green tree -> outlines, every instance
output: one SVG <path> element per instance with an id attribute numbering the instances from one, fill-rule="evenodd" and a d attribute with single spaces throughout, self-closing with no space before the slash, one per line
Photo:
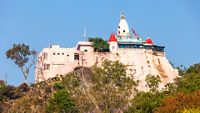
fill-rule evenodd
<path id="1" fill-rule="evenodd" d="M 63 89 L 61 90 L 60 90 L 54 93 L 53 97 L 51 98 L 50 99 L 47 106 L 47 112 L 51 112 L 62 113 L 76 113 L 77 111 L 77 109 L 76 109 L 74 101 L 72 100 L 71 99 L 67 91 Z"/>
<path id="2" fill-rule="evenodd" d="M 30 50 L 28 45 L 22 44 L 13 44 L 13 47 L 11 49 L 7 50 L 6 54 L 7 58 L 13 60 L 16 65 L 20 68 L 24 76 L 25 80 L 26 83 L 27 79 L 29 72 L 30 68 L 35 64 L 36 60 L 36 56 L 37 54 L 35 50 Z M 32 58 L 32 59 L 29 63 L 29 59 Z"/>
<path id="3" fill-rule="evenodd" d="M 133 92 L 136 85 L 136 81 L 135 83 L 130 77 L 127 77 L 126 72 L 126 66 L 125 66 L 117 61 L 114 62 L 106 60 L 102 63 L 102 66 L 100 67 L 96 67 L 93 77 L 93 84 L 94 84 L 92 88 L 94 94 L 96 94 L 94 96 L 96 100 L 100 110 L 103 112 L 118 112 L 115 110 L 119 110 L 119 108 L 122 112 L 124 110 L 123 108 L 128 105 L 131 96 L 133 96 L 134 92 Z"/>
<path id="4" fill-rule="evenodd" d="M 157 76 L 149 75 L 147 75 L 145 80 L 147 83 L 148 88 L 149 87 L 151 92 L 153 92 L 157 91 L 157 90 L 159 86 L 160 81 L 161 82 L 160 78 L 157 74 Z"/>
<path id="5" fill-rule="evenodd" d="M 133 100 L 132 98 L 131 105 L 127 110 L 126 113 L 153 113 L 155 108 L 159 106 L 161 102 L 162 97 L 163 99 L 163 94 L 161 93 L 143 92 L 139 92 L 138 94 L 137 92 L 137 96 L 136 94 Z"/>
<path id="6" fill-rule="evenodd" d="M 109 47 L 108 42 L 102 39 L 102 38 L 96 37 L 98 38 L 91 38 L 87 39 L 91 42 L 92 42 L 92 45 L 95 51 L 100 51 L 102 49 L 108 49 Z"/>
<path id="7" fill-rule="evenodd" d="M 178 87 L 177 89 L 178 91 L 189 92 L 187 93 L 195 91 L 200 89 L 200 64 L 195 64 L 191 66 L 186 70 L 186 71 L 183 76 L 177 79 L 176 82 L 176 83 Z"/>

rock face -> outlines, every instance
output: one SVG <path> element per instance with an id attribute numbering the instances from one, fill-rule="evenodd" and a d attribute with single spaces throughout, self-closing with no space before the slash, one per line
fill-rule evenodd
<path id="1" fill-rule="evenodd" d="M 166 83 L 173 82 L 176 77 L 178 77 L 178 70 L 173 68 L 165 56 L 165 53 L 161 52 L 154 52 L 150 50 L 140 49 L 121 49 L 111 54 L 109 54 L 107 58 L 114 61 L 117 60 L 127 66 L 127 72 L 128 76 L 130 76 L 135 80 L 139 80 L 139 87 L 138 89 L 142 90 L 146 90 L 146 84 L 145 79 L 147 75 L 150 75 L 155 76 L 159 75 L 159 76 L 161 80 L 160 88 L 163 88 Z"/>
<path id="2" fill-rule="evenodd" d="M 160 89 L 161 88 L 163 88 L 166 83 L 173 82 L 174 78 L 178 77 L 178 70 L 174 69 L 173 68 L 165 56 L 165 52 L 156 52 L 151 50 L 141 49 L 118 49 L 117 51 L 113 52 L 97 52 L 87 51 L 89 52 L 76 51 L 74 52 L 73 50 L 69 51 L 68 49 L 64 48 L 57 48 L 56 50 L 60 52 L 60 54 L 64 53 L 64 55 L 59 55 L 55 56 L 54 54 L 55 50 L 52 48 L 46 48 L 39 54 L 39 58 L 41 61 L 37 63 L 35 72 L 35 76 L 36 82 L 38 82 L 46 80 L 53 77 L 66 74 L 74 70 L 74 68 L 79 66 L 90 67 L 94 65 L 100 66 L 102 62 L 106 59 L 108 60 L 115 61 L 117 60 L 127 66 L 127 75 L 132 77 L 135 80 L 140 80 L 139 84 L 138 89 L 142 90 L 146 90 L 146 84 L 145 80 L 146 76 L 150 74 L 154 76 L 159 75 L 161 79 Z M 78 54 L 79 55 L 79 59 L 75 59 L 74 53 Z M 48 58 L 44 58 L 44 53 L 48 54 Z M 49 67 L 45 67 L 45 71 L 44 68 L 44 64 L 49 64 Z"/>

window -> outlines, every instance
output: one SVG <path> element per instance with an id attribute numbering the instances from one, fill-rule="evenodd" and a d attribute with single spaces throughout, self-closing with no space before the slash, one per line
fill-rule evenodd
<path id="1" fill-rule="evenodd" d="M 50 70 L 50 64 L 44 64 L 43 68 L 45 69 L 43 70 Z"/>
<path id="2" fill-rule="evenodd" d="M 74 60 L 79 60 L 79 54 L 78 53 L 74 53 Z"/>
<path id="3" fill-rule="evenodd" d="M 115 46 L 112 46 L 112 49 L 115 49 Z"/>
<path id="4" fill-rule="evenodd" d="M 55 55 L 55 53 L 52 54 Z"/>
<path id="5" fill-rule="evenodd" d="M 61 54 L 64 55 L 64 53 Z"/>
<path id="6" fill-rule="evenodd" d="M 57 53 L 57 55 L 60 55 L 60 53 Z"/>
<path id="7" fill-rule="evenodd" d="M 122 31 L 125 33 L 125 30 Z"/>
<path id="8" fill-rule="evenodd" d="M 84 52 L 87 52 L 89 50 L 85 49 Z"/>
<path id="9" fill-rule="evenodd" d="M 66 55 L 69 56 L 69 55 L 70 54 Z"/>
<path id="10" fill-rule="evenodd" d="M 43 59 L 47 59 L 48 57 L 48 53 L 44 52 L 46 53 L 43 53 Z"/>

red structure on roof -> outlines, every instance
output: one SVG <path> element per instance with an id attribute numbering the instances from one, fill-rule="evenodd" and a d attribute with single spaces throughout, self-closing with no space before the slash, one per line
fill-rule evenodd
<path id="1" fill-rule="evenodd" d="M 117 42 L 117 38 L 116 40 L 115 35 L 114 33 L 111 33 L 109 40 L 109 42 Z"/>
<path id="2" fill-rule="evenodd" d="M 146 40 L 146 44 L 153 44 L 153 42 L 151 38 L 147 38 Z"/>

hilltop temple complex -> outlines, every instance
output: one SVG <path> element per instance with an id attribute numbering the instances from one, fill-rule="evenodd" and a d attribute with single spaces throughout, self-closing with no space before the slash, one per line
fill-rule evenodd
<path id="1" fill-rule="evenodd" d="M 50 45 L 50 47 L 44 49 L 39 53 L 35 71 L 35 82 L 43 81 L 56 76 L 63 75 L 73 71 L 77 66 L 91 67 L 95 64 L 100 65 L 105 59 L 113 61 L 117 61 L 117 60 L 127 66 L 127 75 L 132 77 L 135 80 L 139 80 L 139 87 L 141 90 L 145 90 L 146 84 L 145 79 L 147 75 L 159 75 L 161 79 L 160 87 L 163 88 L 166 83 L 173 82 L 174 78 L 178 77 L 178 71 L 171 66 L 165 55 L 164 46 L 155 45 L 150 37 L 145 40 L 142 38 L 133 30 L 130 32 L 128 24 L 125 18 L 124 14 L 121 14 L 119 24 L 118 23 L 117 33 L 111 33 L 111 34 L 108 40 L 109 46 L 109 51 L 103 52 L 96 52 L 92 46 L 92 43 L 88 41 L 79 41 L 75 47 L 71 48 L 63 48 L 58 45 Z"/>

